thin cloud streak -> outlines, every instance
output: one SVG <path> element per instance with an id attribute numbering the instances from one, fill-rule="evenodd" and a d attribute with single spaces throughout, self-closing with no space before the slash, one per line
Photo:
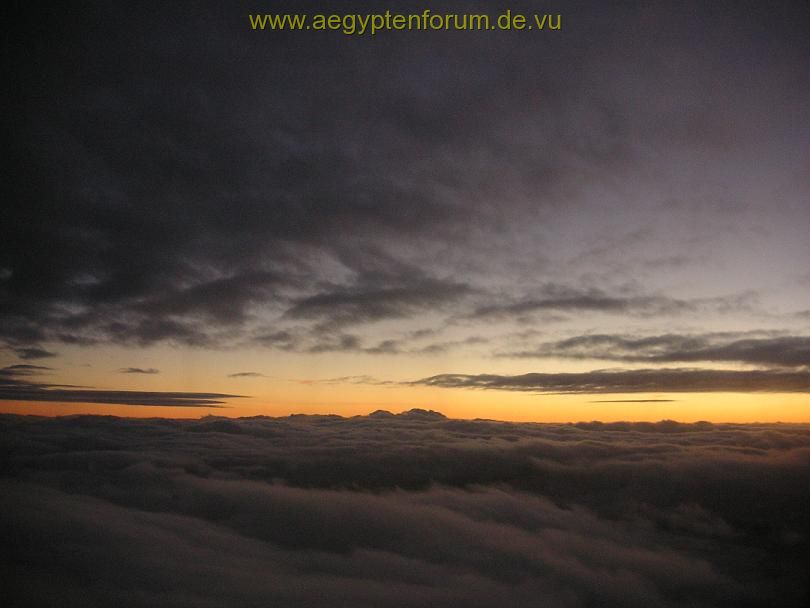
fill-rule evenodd
<path id="1" fill-rule="evenodd" d="M 243 396 L 219 393 L 162 391 L 97 390 L 89 388 L 58 385 L 39 382 L 31 379 L 52 370 L 46 367 L 30 365 L 15 365 L 0 369 L 0 401 L 22 401 L 76 403 L 91 403 L 117 405 L 189 407 L 199 407 L 216 408 L 227 407 L 224 400 L 244 397 Z"/>
<path id="2" fill-rule="evenodd" d="M 58 353 L 47 350 L 39 347 L 34 346 L 32 347 L 14 349 L 15 354 L 21 359 L 26 360 L 33 360 L 57 357 Z"/>
<path id="3" fill-rule="evenodd" d="M 625 399 L 621 400 L 594 400 L 588 402 L 590 403 L 668 403 L 675 402 L 678 400 L 668 399 Z"/>

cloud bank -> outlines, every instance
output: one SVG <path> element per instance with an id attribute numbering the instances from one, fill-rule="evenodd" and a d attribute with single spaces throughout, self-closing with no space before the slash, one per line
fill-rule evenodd
<path id="1" fill-rule="evenodd" d="M 110 417 L 0 417 L 0 530 L 7 548 L 1 556 L 13 605 L 246 606 L 268 603 L 280 606 L 533 606 L 568 607 L 591 606 L 802 606 L 808 595 L 806 575 L 810 545 L 809 490 L 803 481 L 810 473 L 810 429 L 805 425 L 734 425 L 659 423 L 520 424 L 447 419 L 434 412 L 415 410 L 398 416 L 381 410 L 367 417 L 299 416 L 280 418 L 173 420 L 129 420 Z"/>

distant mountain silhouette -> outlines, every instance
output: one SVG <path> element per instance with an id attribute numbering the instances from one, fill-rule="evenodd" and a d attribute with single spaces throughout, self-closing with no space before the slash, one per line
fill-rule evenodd
<path id="1" fill-rule="evenodd" d="M 414 408 L 397 415 L 401 417 L 424 419 L 446 419 L 445 415 L 439 412 L 432 410 L 427 410 L 420 408 Z"/>
<path id="2" fill-rule="evenodd" d="M 391 418 L 395 416 L 392 412 L 388 411 L 389 410 L 378 409 L 368 415 L 368 417 L 373 418 Z"/>

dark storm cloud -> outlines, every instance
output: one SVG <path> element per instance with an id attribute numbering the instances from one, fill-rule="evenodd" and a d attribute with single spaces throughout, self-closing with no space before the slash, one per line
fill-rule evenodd
<path id="1" fill-rule="evenodd" d="M 92 403 L 122 405 L 191 407 L 225 407 L 223 399 L 239 398 L 239 395 L 234 395 L 215 393 L 158 391 L 98 390 L 85 387 L 52 384 L 38 381 L 31 377 L 39 377 L 52 369 L 46 367 L 30 365 L 14 365 L 0 369 L 0 401 L 24 401 L 78 403 Z M 140 370 L 133 373 L 152 373 Z"/>
<path id="2" fill-rule="evenodd" d="M 677 362 L 731 362 L 762 365 L 773 367 L 810 367 L 810 336 L 783 336 L 759 338 L 742 337 L 738 334 L 717 333 L 712 334 L 682 335 L 674 334 L 640 337 L 603 334 L 582 335 L 555 342 L 544 343 L 533 349 L 509 353 L 503 356 L 524 358 L 547 357 L 582 359 L 601 359 L 619 361 L 668 363 Z"/>
<path id="3" fill-rule="evenodd" d="M 562 373 L 530 373 L 518 375 L 474 374 L 440 374 L 415 381 L 410 384 L 453 388 L 471 388 L 563 394 L 596 394 L 654 392 L 791 392 L 810 393 L 810 371 L 758 370 L 735 371 L 729 370 L 680 368 L 665 369 L 625 369 Z"/>
<path id="4" fill-rule="evenodd" d="M 654 607 L 751 605 L 802 606 L 808 591 L 806 576 L 810 522 L 807 515 L 810 431 L 806 425 L 742 425 L 645 423 L 522 424 L 448 419 L 435 412 L 417 410 L 397 415 L 382 411 L 366 417 L 302 416 L 275 418 L 174 420 L 89 417 L 43 418 L 0 415 L 0 530 L 9 548 L 0 559 L 10 582 L 5 594 L 33 606 L 118 602 L 131 606 L 176 605 L 244 606 L 269 602 L 281 606 L 471 606 L 536 605 L 538 596 L 548 606 Z"/>
<path id="5" fill-rule="evenodd" d="M 149 375 L 156 374 L 160 373 L 158 369 L 154 368 L 147 368 L 130 367 L 126 368 L 122 368 L 118 370 L 119 373 L 130 374 L 144 374 Z"/>
<path id="6" fill-rule="evenodd" d="M 113 44 L 107 32 L 121 19 L 106 4 L 86 5 L 81 10 L 36 17 L 39 36 L 13 46 L 19 121 L 12 139 L 16 160 L 11 209 L 4 211 L 3 256 L 4 331 L 7 341 L 80 339 L 145 344 L 168 341 L 197 345 L 218 345 L 210 334 L 222 326 L 244 326 L 254 309 L 282 312 L 291 290 L 300 289 L 289 316 L 323 320 L 324 304 L 336 303 L 337 323 L 372 321 L 448 299 L 428 276 L 423 285 L 394 287 L 367 279 L 366 262 L 345 253 L 350 248 L 380 249 L 379 240 L 425 234 L 457 217 L 448 205 L 427 194 L 434 186 L 409 175 L 399 156 L 414 159 L 420 145 L 397 139 L 418 125 L 400 123 L 401 112 L 368 100 L 350 81 L 378 71 L 377 61 L 358 60 L 339 40 L 332 39 L 322 53 L 261 38 L 245 30 L 245 11 L 236 8 L 225 18 L 216 4 L 185 15 L 178 6 L 156 15 L 149 11 L 131 15 Z M 320 259 L 329 258 L 360 277 L 321 294 Z M 397 105 L 400 92 L 386 82 L 376 95 Z M 41 85 L 63 93 L 54 108 L 39 92 Z M 61 56 L 48 48 L 70 49 L 72 69 L 63 69 Z M 389 275 L 401 265 L 397 256 L 388 255 Z M 321 111 L 327 99 L 333 112 Z"/>

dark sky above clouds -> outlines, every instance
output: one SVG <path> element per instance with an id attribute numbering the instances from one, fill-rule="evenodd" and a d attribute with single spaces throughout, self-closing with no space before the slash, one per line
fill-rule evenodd
<path id="1" fill-rule="evenodd" d="M 327 32 L 252 32 L 246 15 L 256 12 L 324 12 L 323 2 L 89 3 L 39 8 L 16 3 L 5 47 L 7 165 L 0 221 L 0 338 L 5 366 L 38 359 L 60 372 L 63 383 L 110 387 L 156 368 L 169 391 L 211 391 L 207 386 L 184 384 L 177 371 L 149 362 L 148 349 L 264 352 L 238 368 L 223 355 L 221 378 L 240 368 L 263 374 L 284 357 L 357 357 L 352 374 L 392 377 L 381 361 L 399 356 L 404 381 L 451 373 L 561 373 L 576 360 L 599 370 L 607 359 L 627 368 L 629 380 L 651 364 L 680 370 L 701 366 L 726 370 L 806 374 L 810 306 L 810 78 L 810 13 L 805 2 L 577 2 L 437 3 L 433 12 L 559 12 L 563 27 L 557 32 L 382 32 L 373 37 Z M 108 380 L 83 378 L 70 364 L 78 359 L 99 368 L 102 348 L 131 348 L 130 359 L 110 366 Z M 378 3 L 341 2 L 340 13 L 380 11 Z M 423 10 L 423 4 L 396 2 L 385 8 L 404 13 Z M 514 360 L 516 369 L 488 368 L 493 358 Z M 424 359 L 441 355 L 430 370 Z"/>

